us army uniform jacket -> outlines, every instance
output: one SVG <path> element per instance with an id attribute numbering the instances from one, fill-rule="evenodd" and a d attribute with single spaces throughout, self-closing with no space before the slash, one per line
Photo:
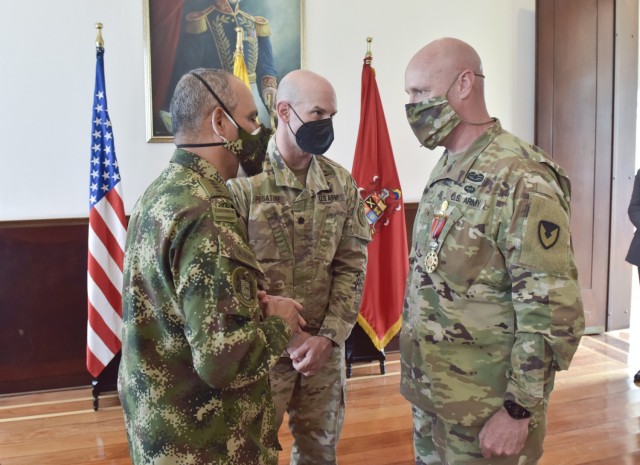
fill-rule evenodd
<path id="1" fill-rule="evenodd" d="M 569 230 L 570 184 L 562 169 L 537 148 L 504 131 L 497 119 L 492 127 L 476 140 L 465 152 L 454 157 L 445 152 L 434 169 L 422 197 L 415 221 L 401 335 L 401 393 L 412 403 L 424 411 L 436 414 L 444 421 L 469 426 L 480 426 L 502 406 L 504 399 L 514 400 L 532 412 L 535 422 L 543 418 L 546 401 L 552 389 L 555 370 L 567 369 L 584 330 L 583 310 Z M 431 237 L 432 221 L 445 202 L 446 224 L 437 239 Z M 435 239 L 440 265 L 431 273 L 426 271 L 425 260 Z"/>
<path id="2" fill-rule="evenodd" d="M 305 331 L 327 337 L 338 345 L 342 345 L 350 333 L 358 315 L 366 267 L 367 245 L 370 234 L 361 199 L 353 179 L 345 169 L 323 156 L 313 156 L 304 188 L 286 165 L 278 151 L 274 137 L 270 140 L 264 172 L 251 178 L 237 178 L 229 181 L 228 185 L 242 219 L 248 222 L 248 234 L 251 247 L 255 252 L 265 275 L 259 284 L 270 294 L 292 297 L 305 306 L 301 313 L 307 324 Z"/>
<path id="3" fill-rule="evenodd" d="M 189 152 L 176 150 L 170 164 L 139 200 L 131 216 L 127 240 L 124 271 L 122 359 L 119 372 L 118 388 L 124 412 L 131 455 L 135 465 L 187 463 L 196 465 L 277 464 L 277 435 L 267 375 L 288 343 L 291 332 L 283 319 L 272 316 L 261 321 L 257 297 L 257 280 L 261 273 L 222 178 L 210 164 Z"/>

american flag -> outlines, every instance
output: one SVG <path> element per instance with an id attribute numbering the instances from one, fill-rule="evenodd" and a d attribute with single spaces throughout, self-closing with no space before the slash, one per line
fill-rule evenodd
<path id="1" fill-rule="evenodd" d="M 90 207 L 88 249 L 88 318 L 87 341 L 87 369 L 96 378 L 121 348 L 123 263 L 126 234 L 126 224 L 118 164 L 115 153 L 112 126 L 108 114 L 104 70 L 104 48 L 97 47 L 96 77 L 93 110 L 89 201 Z"/>

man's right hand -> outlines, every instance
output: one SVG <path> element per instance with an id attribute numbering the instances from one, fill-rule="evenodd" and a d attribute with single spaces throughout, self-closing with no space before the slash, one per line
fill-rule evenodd
<path id="1" fill-rule="evenodd" d="M 528 429 L 530 418 L 522 419 L 515 419 L 511 418 L 505 409 L 503 407 L 490 417 L 481 430 L 479 434 L 479 440 L 482 453 L 484 458 L 488 458 L 502 456 L 509 456 L 517 454 L 522 450 L 528 436 Z"/>
<path id="2" fill-rule="evenodd" d="M 306 324 L 305 320 L 300 316 L 299 311 L 303 308 L 301 304 L 293 299 L 277 296 L 270 296 L 266 295 L 260 302 L 263 309 L 263 313 L 264 317 L 275 316 L 282 318 L 289 326 L 294 334 L 299 333 Z"/>

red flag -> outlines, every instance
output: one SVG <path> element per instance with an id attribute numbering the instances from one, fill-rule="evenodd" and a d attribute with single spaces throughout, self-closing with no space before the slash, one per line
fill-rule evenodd
<path id="1" fill-rule="evenodd" d="M 361 108 L 360 124 L 352 172 L 365 204 L 365 211 L 372 230 L 372 240 L 368 246 L 368 262 L 362 302 L 358 322 L 371 339 L 378 350 L 382 350 L 400 329 L 405 286 L 408 269 L 408 252 L 403 200 L 386 122 L 375 77 L 375 72 L 370 65 L 372 57 L 368 54 L 364 61 L 362 75 Z"/>
<path id="2" fill-rule="evenodd" d="M 88 262 L 87 288 L 88 292 L 87 369 L 96 378 L 121 348 L 123 263 L 126 234 L 126 220 L 122 198 L 119 168 L 116 156 L 112 128 L 108 112 L 104 74 L 104 50 L 100 45 L 97 50 L 96 78 L 93 105 L 90 166 Z"/>

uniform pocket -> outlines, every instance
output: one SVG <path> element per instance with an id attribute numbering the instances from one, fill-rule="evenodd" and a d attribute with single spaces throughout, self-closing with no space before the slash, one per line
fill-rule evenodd
<path id="1" fill-rule="evenodd" d="M 438 246 L 436 250 L 438 254 L 438 266 L 434 273 L 440 275 L 450 288 L 459 294 L 464 294 L 474 282 L 478 279 L 494 252 L 495 246 L 491 238 L 487 237 L 489 225 L 487 223 L 486 212 L 482 210 L 465 210 L 464 214 L 455 204 L 449 211 L 446 223 L 438 239 Z"/>
<path id="2" fill-rule="evenodd" d="M 318 239 L 314 255 L 314 259 L 319 261 L 330 262 L 332 261 L 342 237 L 342 231 L 346 217 L 345 211 L 341 208 L 332 206 L 324 209 L 324 211 L 318 219 L 318 223 L 314 225 L 315 234 Z"/>
<path id="3" fill-rule="evenodd" d="M 249 221 L 249 235 L 251 247 L 255 252 L 257 258 L 263 268 L 268 268 L 271 264 L 292 258 L 292 249 L 289 236 L 284 224 L 282 215 L 276 208 L 268 208 L 263 211 L 259 217 Z"/>
<path id="4" fill-rule="evenodd" d="M 249 234 L 251 247 L 254 251 L 264 275 L 259 286 L 270 294 L 280 295 L 284 293 L 287 286 L 293 282 L 293 268 L 291 263 L 293 259 L 293 251 L 288 231 L 284 223 L 285 219 L 283 214 L 279 208 L 271 206 L 262 210 L 256 218 L 249 221 Z"/>

